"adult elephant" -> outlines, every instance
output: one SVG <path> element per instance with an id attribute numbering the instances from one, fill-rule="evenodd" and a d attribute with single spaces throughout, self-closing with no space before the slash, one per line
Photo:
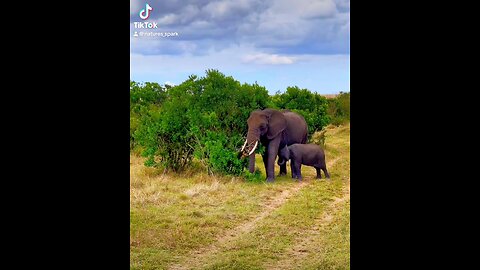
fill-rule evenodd
<path id="1" fill-rule="evenodd" d="M 280 111 L 272 109 L 265 109 L 251 112 L 250 116 L 247 121 L 248 125 L 248 131 L 247 138 L 242 148 L 242 157 L 249 156 L 249 171 L 253 174 L 255 167 L 255 151 L 259 141 L 265 146 L 265 152 L 263 155 L 263 160 L 267 176 L 267 182 L 273 181 L 275 177 L 274 172 L 274 167 L 275 159 L 281 149 L 286 145 L 298 143 L 304 144 L 307 140 L 307 135 L 308 129 L 305 119 L 299 114 L 286 110 Z M 280 175 L 287 174 L 285 162 L 280 168 Z"/>

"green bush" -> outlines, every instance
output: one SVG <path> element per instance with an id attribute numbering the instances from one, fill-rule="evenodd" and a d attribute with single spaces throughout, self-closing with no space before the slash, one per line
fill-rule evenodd
<path id="1" fill-rule="evenodd" d="M 268 92 L 265 88 L 258 85 L 241 84 L 237 81 L 215 70 L 207 70 L 205 77 L 190 76 L 188 80 L 177 86 L 167 89 L 165 101 L 159 109 L 150 108 L 149 113 L 144 113 L 133 138 L 144 147 L 143 155 L 148 157 L 147 165 L 154 166 L 163 166 L 178 172 L 188 166 L 194 157 L 200 160 L 211 173 L 217 172 L 226 174 L 239 175 L 248 164 L 248 159 L 238 159 L 238 152 L 243 143 L 247 130 L 246 120 L 252 110 L 266 108 L 269 100 Z"/>
<path id="2" fill-rule="evenodd" d="M 162 87 L 157 83 L 152 83 L 148 82 L 144 83 L 139 83 L 131 80 L 130 85 L 130 149 L 133 150 L 138 146 L 135 140 L 134 135 L 135 131 L 139 128 L 140 122 L 142 117 L 147 114 L 152 110 L 154 110 L 160 106 L 166 97 L 166 88 Z"/>
<path id="3" fill-rule="evenodd" d="M 204 145 L 204 148 L 198 148 L 204 151 L 202 152 L 197 152 L 197 157 L 203 157 L 206 162 L 211 173 L 216 172 L 225 174 L 240 175 L 245 167 L 248 165 L 248 159 L 238 159 L 238 150 L 229 142 L 229 138 L 224 134 L 220 132 L 214 132 L 208 131 L 204 141 L 199 143 Z"/>
<path id="4" fill-rule="evenodd" d="M 243 175 L 242 175 L 245 180 L 249 182 L 263 182 L 264 178 L 261 173 L 261 171 L 257 169 L 253 172 L 255 173 L 251 173 L 247 170 L 244 171 Z"/>
<path id="5" fill-rule="evenodd" d="M 349 92 L 345 93 L 344 92 L 340 92 L 340 94 L 334 98 L 328 100 L 328 115 L 330 116 L 331 120 L 331 124 L 338 126 L 338 125 L 343 124 L 349 121 L 350 121 L 350 94 Z"/>
<path id="6" fill-rule="evenodd" d="M 328 103 L 326 98 L 317 93 L 313 93 L 307 89 L 301 89 L 296 86 L 294 87 L 288 87 L 285 93 L 278 92 L 271 98 L 276 108 L 283 109 L 287 109 L 298 113 L 304 117 L 308 126 L 308 131 L 310 136 L 316 131 L 320 130 L 330 122 L 330 118 L 327 114 Z"/>

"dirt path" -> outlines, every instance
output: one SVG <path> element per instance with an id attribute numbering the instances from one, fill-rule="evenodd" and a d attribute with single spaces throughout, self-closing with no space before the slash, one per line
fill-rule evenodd
<path id="1" fill-rule="evenodd" d="M 265 266 L 265 269 L 273 270 L 276 269 L 284 270 L 289 269 L 298 269 L 298 265 L 311 253 L 315 252 L 314 247 L 311 245 L 315 238 L 319 237 L 321 227 L 328 225 L 333 219 L 332 213 L 333 215 L 339 206 L 345 201 L 350 199 L 350 182 L 344 187 L 342 194 L 343 194 L 339 199 L 338 197 L 327 207 L 322 216 L 317 218 L 313 226 L 308 230 L 301 232 L 299 236 L 297 237 L 300 241 L 295 245 L 283 253 L 281 258 L 273 263 Z"/>
<path id="2" fill-rule="evenodd" d="M 280 194 L 263 204 L 264 210 L 251 220 L 236 227 L 228 231 L 217 239 L 215 242 L 208 246 L 195 250 L 185 257 L 185 259 L 178 263 L 169 267 L 170 270 L 175 270 L 198 269 L 207 264 L 208 263 L 208 259 L 214 256 L 227 244 L 233 241 L 242 235 L 250 232 L 256 227 L 258 223 L 284 204 L 294 195 L 298 193 L 303 188 L 311 184 L 313 180 L 308 181 L 304 180 L 303 181 L 289 189 L 283 190 Z M 337 158 L 327 163 L 327 168 L 330 168 L 341 158 Z"/>

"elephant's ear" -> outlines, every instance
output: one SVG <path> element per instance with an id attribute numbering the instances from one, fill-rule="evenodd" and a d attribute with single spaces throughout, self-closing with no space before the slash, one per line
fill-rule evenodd
<path id="1" fill-rule="evenodd" d="M 274 110 L 271 110 L 269 116 L 269 123 L 268 127 L 267 138 L 271 140 L 272 139 L 279 135 L 286 127 L 286 119 L 282 112 Z"/>

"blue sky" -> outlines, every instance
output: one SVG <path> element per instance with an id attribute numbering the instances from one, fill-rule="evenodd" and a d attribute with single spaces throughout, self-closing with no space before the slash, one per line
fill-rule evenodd
<path id="1" fill-rule="evenodd" d="M 180 84 L 192 74 L 203 76 L 206 69 L 217 69 L 228 76 L 232 76 L 241 82 L 252 83 L 257 82 L 267 88 L 272 95 L 278 90 L 283 91 L 289 86 L 296 86 L 323 94 L 330 94 L 350 91 L 350 1 L 334 0 L 301 0 L 297 1 L 277 0 L 225 0 L 143 1 L 131 0 L 130 23 L 130 48 L 130 77 L 136 81 Z M 147 21 L 158 23 L 158 29 L 134 29 L 134 22 L 141 22 L 139 11 L 144 8 L 147 2 L 153 8 Z M 169 37 L 133 37 L 134 31 L 161 32 L 176 32 L 179 36 Z"/>

